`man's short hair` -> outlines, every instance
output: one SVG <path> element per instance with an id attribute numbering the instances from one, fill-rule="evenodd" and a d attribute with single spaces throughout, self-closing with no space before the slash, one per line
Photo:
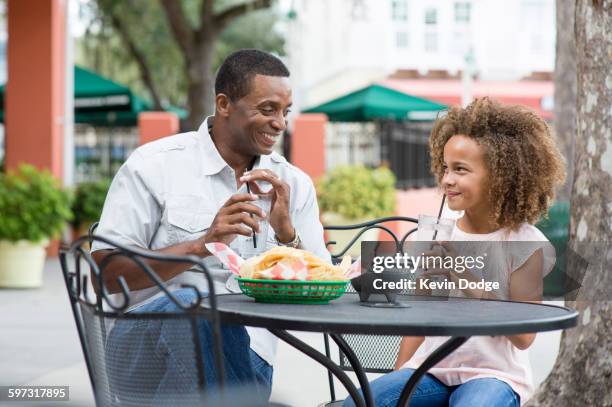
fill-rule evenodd
<path id="1" fill-rule="evenodd" d="M 268 76 L 289 77 L 290 73 L 288 69 L 280 59 L 269 53 L 256 49 L 242 49 L 231 54 L 224 60 L 217 73 L 215 83 L 215 94 L 223 93 L 228 96 L 230 100 L 235 101 L 240 99 L 250 92 L 253 77 L 258 74 Z"/>

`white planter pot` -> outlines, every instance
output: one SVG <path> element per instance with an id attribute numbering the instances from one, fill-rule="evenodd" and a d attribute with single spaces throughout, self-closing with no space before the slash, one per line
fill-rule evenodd
<path id="1" fill-rule="evenodd" d="M 45 248 L 49 241 L 36 242 L 36 243 L 24 240 L 16 242 L 11 242 L 0 239 L 0 287 L 7 288 L 29 288 L 40 287 L 42 284 L 43 271 L 46 254 Z"/>
<path id="2" fill-rule="evenodd" d="M 360 229 L 354 229 L 352 230 L 326 230 L 328 241 L 335 241 L 336 243 L 328 247 L 331 252 L 336 254 L 343 250 L 358 233 Z M 355 219 L 348 219 L 339 214 L 327 212 L 322 215 L 323 224 L 327 226 L 343 226 L 357 224 L 372 220 L 371 218 Z M 346 253 L 350 255 L 354 258 L 360 256 L 361 250 L 361 241 L 378 241 L 379 229 L 370 229 L 363 234 L 349 249 Z"/>

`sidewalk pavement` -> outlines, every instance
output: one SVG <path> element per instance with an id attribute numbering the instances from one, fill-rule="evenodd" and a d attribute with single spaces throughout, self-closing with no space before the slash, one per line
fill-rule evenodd
<path id="1" fill-rule="evenodd" d="M 43 288 L 38 289 L 20 290 L 0 290 L 0 385 L 70 385 L 70 402 L 57 403 L 58 406 L 94 406 L 89 379 L 57 257 L 46 260 Z M 326 371 L 319 364 L 280 341 L 275 369 L 272 400 L 296 407 L 312 407 L 330 399 Z M 536 384 L 540 383 L 550 372 L 558 351 L 560 332 L 539 334 L 530 351 Z M 321 333 L 294 333 L 301 339 L 323 352 L 323 341 Z M 346 392 L 336 380 L 336 392 L 338 397 L 346 397 Z M 15 406 L 15 403 L 0 402 L 0 406 Z M 337 356 L 337 350 L 332 347 L 332 354 Z M 372 380 L 380 375 L 369 375 Z M 355 382 L 355 376 L 350 374 Z"/>

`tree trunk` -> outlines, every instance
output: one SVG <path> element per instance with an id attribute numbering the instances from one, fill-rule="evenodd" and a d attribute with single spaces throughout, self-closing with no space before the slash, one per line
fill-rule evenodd
<path id="1" fill-rule="evenodd" d="M 554 80 L 554 120 L 553 125 L 561 151 L 567 161 L 567 177 L 565 183 L 558 193 L 557 199 L 569 202 L 573 177 L 573 148 L 576 130 L 575 122 L 576 116 L 576 47 L 574 30 L 575 0 L 556 0 L 556 54 Z"/>
<path id="2" fill-rule="evenodd" d="M 612 393 L 610 389 L 612 381 L 612 339 L 610 335 L 612 327 L 612 274 L 610 270 L 612 233 L 612 206 L 609 201 L 612 194 L 612 117 L 609 110 L 612 105 L 612 76 L 610 69 L 610 50 L 612 46 L 612 0 L 581 0 L 576 2 L 575 27 L 577 54 L 577 107 L 576 136 L 574 158 L 575 167 L 571 198 L 570 243 L 574 255 L 568 255 L 568 275 L 583 284 L 575 301 L 568 301 L 566 305 L 580 311 L 579 326 L 563 333 L 559 355 L 553 371 L 529 404 L 535 406 L 612 406 Z"/>
<path id="3" fill-rule="evenodd" d="M 127 30 L 127 28 L 115 10 L 109 7 L 109 13 L 112 25 L 118 33 L 125 44 L 130 54 L 137 64 L 142 82 L 149 91 L 153 104 L 153 109 L 158 110 L 163 110 L 160 96 L 156 86 L 153 80 L 151 71 L 145 57 L 144 53 L 139 50 L 135 40 L 130 35 Z"/>
<path id="4" fill-rule="evenodd" d="M 210 32 L 207 36 L 197 40 L 194 52 L 188 57 L 186 67 L 189 80 L 188 93 L 188 103 L 190 107 L 189 115 L 186 121 L 187 130 L 196 130 L 203 121 L 205 117 L 214 113 L 214 80 L 212 70 L 214 51 L 214 46 L 216 42 L 216 34 Z"/>

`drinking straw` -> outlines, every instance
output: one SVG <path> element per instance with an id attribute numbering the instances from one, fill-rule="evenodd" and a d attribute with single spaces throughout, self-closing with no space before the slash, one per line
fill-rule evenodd
<path id="1" fill-rule="evenodd" d="M 447 195 L 443 194 L 442 202 L 441 203 L 436 222 L 436 225 L 438 225 L 440 220 L 444 205 L 446 196 Z M 431 245 L 430 246 L 430 250 L 432 250 L 434 246 L 433 240 L 434 241 L 435 241 L 438 231 L 438 227 L 434 228 L 434 232 Z M 429 268 L 425 268 L 426 271 Z"/>
<path id="2" fill-rule="evenodd" d="M 253 228 L 252 232 L 253 242 L 253 246 L 256 250 L 257 246 L 257 240 L 255 231 Z M 251 171 L 254 166 L 257 156 L 255 156 L 251 164 L 247 169 L 247 172 Z M 246 185 L 247 193 L 251 193 L 248 181 L 247 180 Z M 253 214 L 251 212 L 250 217 L 253 218 Z"/>
<path id="3" fill-rule="evenodd" d="M 438 214 L 437 218 L 436 225 L 438 225 L 440 220 L 444 205 L 446 196 L 447 195 L 443 194 L 442 202 L 441 203 Z M 438 232 L 438 228 L 434 228 L 433 240 L 435 241 Z"/>

